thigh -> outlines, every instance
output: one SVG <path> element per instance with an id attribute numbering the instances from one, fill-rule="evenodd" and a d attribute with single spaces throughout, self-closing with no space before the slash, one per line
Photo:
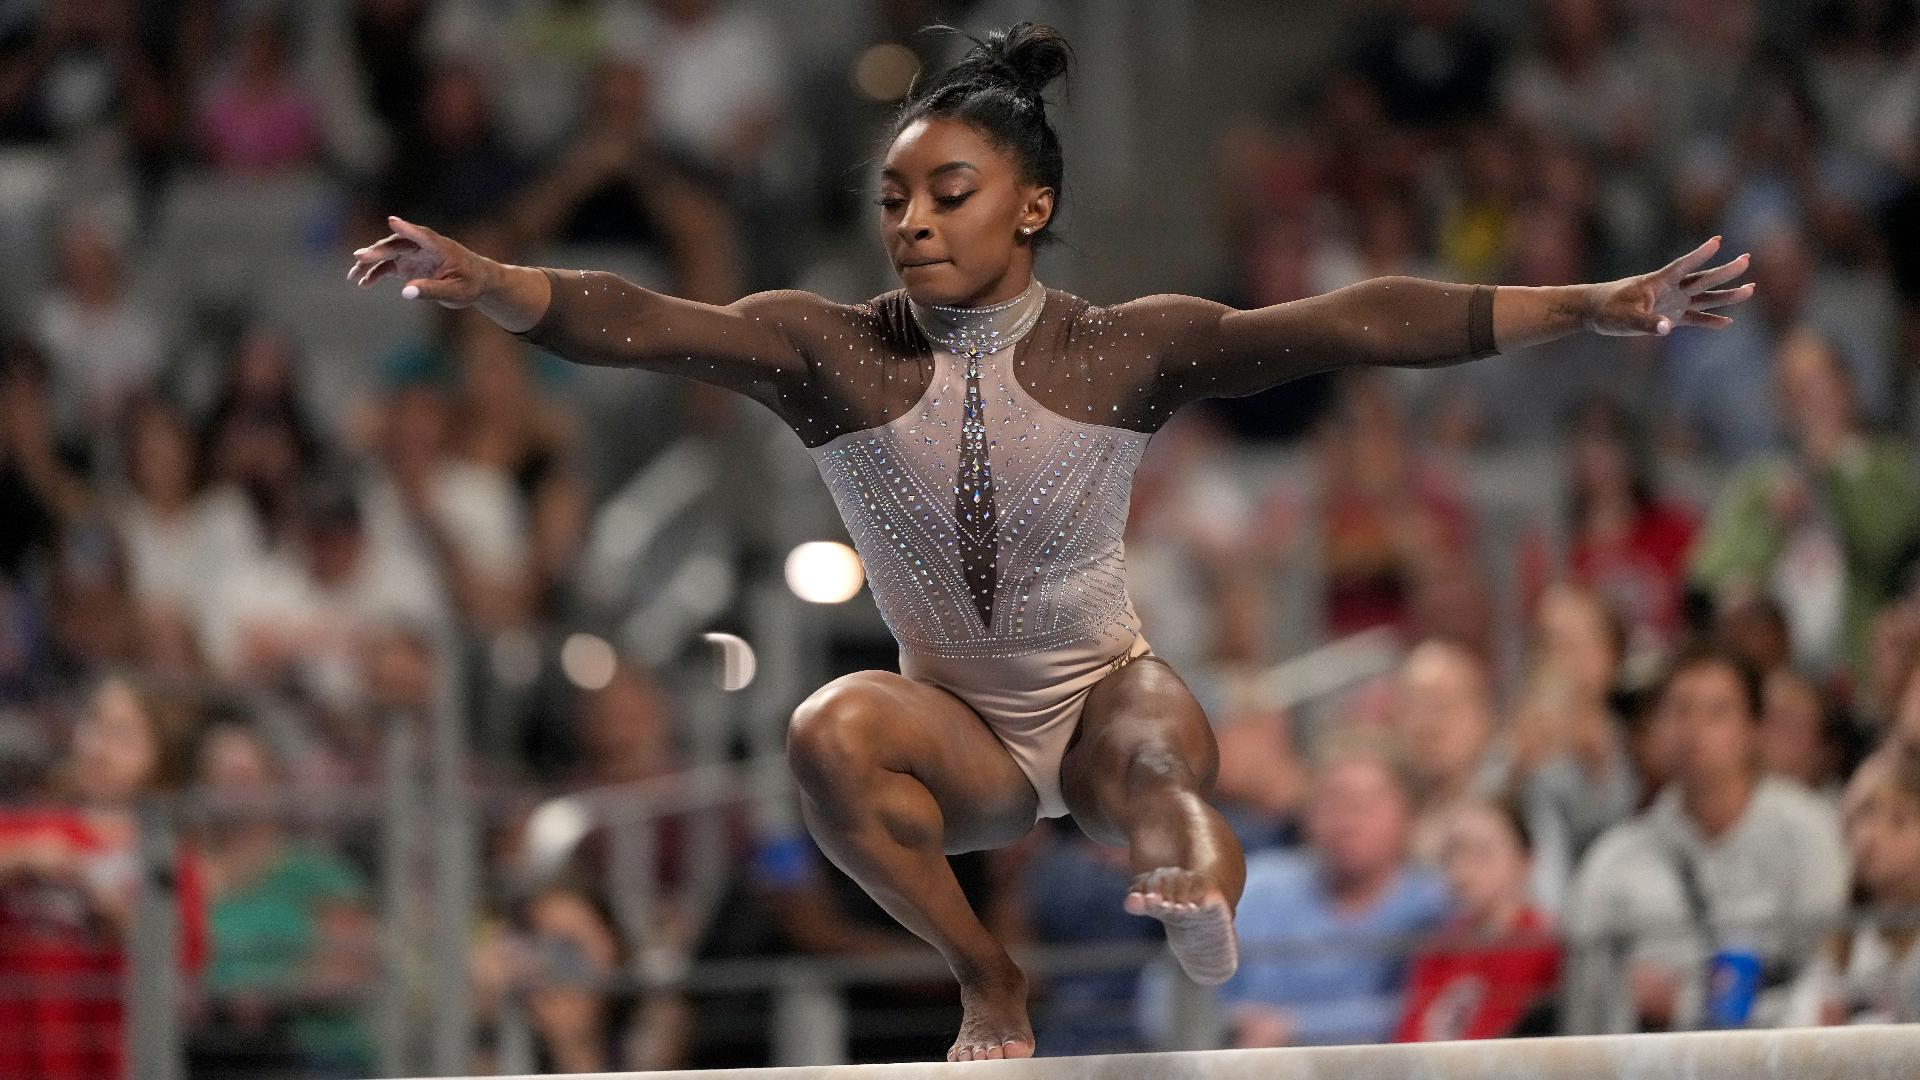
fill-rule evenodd
<path id="1" fill-rule="evenodd" d="M 805 738 L 817 748 L 813 752 L 839 763 L 856 761 L 913 777 L 927 789 L 941 810 L 945 848 L 952 853 L 1006 845 L 1027 833 L 1035 820 L 1039 797 L 1004 745 L 975 711 L 950 691 L 888 671 L 870 670 L 845 674 L 817 691 L 795 712 L 789 746 Z M 838 784 L 858 783 L 858 772 L 831 769 Z"/>
<path id="2" fill-rule="evenodd" d="M 1159 781 L 1193 785 L 1203 795 L 1211 792 L 1219 766 L 1217 743 L 1207 718 L 1185 682 L 1164 660 L 1150 654 L 1137 658 L 1094 685 L 1085 700 L 1079 724 L 1061 765 L 1062 792 L 1075 820 L 1090 837 L 1107 844 L 1125 843 L 1125 833 L 1119 818 L 1130 783 Z"/>

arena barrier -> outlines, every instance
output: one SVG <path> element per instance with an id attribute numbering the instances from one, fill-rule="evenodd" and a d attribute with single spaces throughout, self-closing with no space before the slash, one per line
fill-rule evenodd
<path id="1" fill-rule="evenodd" d="M 1139 1054 L 994 1062 L 881 1064 L 710 1071 L 599 1074 L 594 1080 L 956 1080 L 965 1077 L 1011 1080 L 1446 1080 L 1457 1077 L 1526 1080 L 1909 1080 L 1920 1072 L 1920 1025 L 1902 1025 L 1552 1038 L 1475 1042 Z"/>

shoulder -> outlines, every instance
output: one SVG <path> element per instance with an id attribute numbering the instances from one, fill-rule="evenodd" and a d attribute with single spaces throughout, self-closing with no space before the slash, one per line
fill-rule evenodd
<path id="1" fill-rule="evenodd" d="M 1644 816 L 1619 823 L 1602 833 L 1584 859 L 1578 876 L 1588 887 L 1604 889 L 1624 871 L 1630 874 L 1645 873 L 1648 867 L 1661 861 L 1651 825 Z"/>
<path id="2" fill-rule="evenodd" d="M 1418 921 L 1429 922 L 1439 920 L 1451 907 L 1450 891 L 1443 877 L 1426 866 L 1415 865 L 1408 868 L 1403 877 L 1398 892 L 1403 906 Z"/>
<path id="3" fill-rule="evenodd" d="M 729 306 L 743 316 L 770 326 L 796 342 L 817 346 L 877 339 L 897 344 L 910 341 L 910 319 L 903 288 L 889 291 L 860 302 L 840 302 L 809 291 L 790 289 L 760 291 L 742 298 Z"/>
<path id="4" fill-rule="evenodd" d="M 1310 888 L 1314 871 L 1314 864 L 1310 857 L 1294 851 L 1277 850 L 1255 853 L 1247 858 L 1246 892 L 1257 892 L 1270 900 L 1304 893 Z"/>
<path id="5" fill-rule="evenodd" d="M 1073 297 L 1085 310 L 1085 318 L 1131 332 L 1144 332 L 1175 336 L 1186 330 L 1217 322 L 1221 316 L 1235 309 L 1221 303 L 1188 294 L 1160 293 L 1140 297 L 1112 305 L 1093 305 Z"/>
<path id="6" fill-rule="evenodd" d="M 1837 812 L 1827 801 L 1793 783 L 1769 776 L 1763 779 L 1756 796 L 1768 819 L 1785 829 L 1792 830 L 1800 840 L 1822 840 L 1838 835 L 1839 825 Z"/>

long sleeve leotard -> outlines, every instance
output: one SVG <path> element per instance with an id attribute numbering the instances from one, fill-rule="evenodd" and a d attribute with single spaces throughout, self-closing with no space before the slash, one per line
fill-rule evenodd
<path id="1" fill-rule="evenodd" d="M 1291 303 L 1244 311 L 1192 296 L 1161 294 L 1106 307 L 1036 284 L 1027 291 L 1041 310 L 1015 344 L 968 361 L 928 339 L 903 288 L 851 305 L 796 291 L 764 292 L 721 307 L 665 296 L 606 273 L 548 270 L 552 304 L 524 339 L 576 362 L 664 371 L 748 394 L 781 416 L 814 455 L 863 560 L 882 616 L 906 652 L 956 660 L 1016 656 L 1074 644 L 1108 649 L 1139 633 L 1124 586 L 1121 538 L 1133 469 L 1150 435 L 1183 405 L 1205 397 L 1249 395 L 1314 371 L 1358 365 L 1438 366 L 1493 354 L 1491 287 L 1383 277 Z M 980 446 L 968 451 L 969 430 L 980 431 Z"/>

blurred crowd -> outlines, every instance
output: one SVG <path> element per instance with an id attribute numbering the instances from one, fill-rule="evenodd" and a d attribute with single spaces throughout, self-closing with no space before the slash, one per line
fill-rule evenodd
<path id="1" fill-rule="evenodd" d="M 692 851 L 681 819 L 657 824 L 661 905 L 641 931 L 619 918 L 602 841 L 538 882 L 524 878 L 526 809 L 545 795 L 658 778 L 716 750 L 693 726 L 686 630 L 737 627 L 740 607 L 661 584 L 765 579 L 785 553 L 768 492 L 795 482 L 799 443 L 748 404 L 648 375 L 602 379 L 533 353 L 480 318 L 352 293 L 339 274 L 396 212 L 507 260 L 613 267 L 652 287 L 716 303 L 779 285 L 862 299 L 892 286 L 873 251 L 863 165 L 904 83 L 888 65 L 952 59 L 926 23 L 1052 19 L 1080 43 L 1097 5 L 901 0 L 25 0 L 0 7 L 0 1074 L 47 1080 L 122 1076 L 129 941 L 143 893 L 161 879 L 177 912 L 180 1004 L 193 1076 L 365 1077 L 374 1071 L 383 967 L 377 793 L 395 781 L 394 732 L 431 744 L 435 711 L 462 700 L 485 862 L 469 961 L 481 1071 L 504 1060 L 503 1016 L 523 1007 L 537 1066 L 563 1071 L 760 1064 L 768 1054 L 768 996 L 605 989 L 645 959 L 887 954 L 918 947 L 797 833 L 729 816 L 718 848 Z M 1714 233 L 1760 285 L 1729 330 L 1640 340 L 1583 336 L 1461 367 L 1331 374 L 1188 411 L 1158 435 L 1137 478 L 1128 537 L 1130 583 L 1143 617 L 1209 709 L 1222 744 L 1221 800 L 1251 854 L 1240 923 L 1250 958 L 1220 995 L 1234 1046 L 1920 1018 L 1920 460 L 1920 6 L 1909 0 L 1379 0 L 1251 21 L 1318 20 L 1338 47 L 1226 109 L 1195 86 L 1191 120 L 1212 133 L 1206 240 L 1223 254 L 1213 281 L 1155 283 L 1246 307 L 1284 302 L 1385 273 L 1535 286 L 1648 271 Z M 1007 851 L 955 860 L 988 925 L 1017 946 L 1155 940 L 1158 926 L 1120 911 L 1126 860 L 1055 821 Z M 1158 970 L 1037 980 L 1034 1018 L 1044 1054 L 1147 1049 L 1166 1039 L 1168 979 Z M 669 530 L 709 563 L 633 566 L 610 588 L 603 549 L 645 523 L 613 511 L 635 481 L 697 461 L 715 502 Z M 939 981 L 848 992 L 856 1058 L 937 1057 L 959 1016 L 952 989 Z M 1304 705 L 1275 705 L 1254 676 L 1295 649 L 1383 628 L 1400 644 L 1392 672 Z M 1753 1007 L 1730 1021 L 1707 972 L 1731 953 L 1759 966 Z M 618 642 L 617 660 L 588 675 L 555 659 L 580 630 Z M 143 816 L 159 795 L 197 808 L 158 855 Z M 694 858 L 725 859 L 728 886 L 707 912 L 688 887 Z M 615 633 L 636 604 L 655 600 L 652 637 Z M 1198 27 L 1239 6 L 1193 3 Z M 398 962 L 419 1008 L 418 959 Z"/>

